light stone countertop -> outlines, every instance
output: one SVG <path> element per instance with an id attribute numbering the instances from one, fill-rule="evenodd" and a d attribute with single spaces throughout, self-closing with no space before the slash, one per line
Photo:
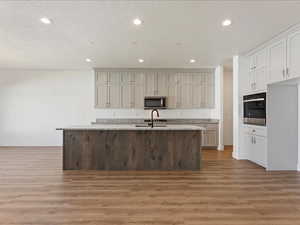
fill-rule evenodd
<path id="1" fill-rule="evenodd" d="M 134 124 L 93 124 L 95 125 L 79 126 L 73 126 L 61 128 L 57 128 L 56 130 L 205 130 L 205 128 L 203 127 L 191 125 L 168 125 L 164 127 L 153 127 L 155 128 L 147 127 L 136 127 L 136 125 Z"/>

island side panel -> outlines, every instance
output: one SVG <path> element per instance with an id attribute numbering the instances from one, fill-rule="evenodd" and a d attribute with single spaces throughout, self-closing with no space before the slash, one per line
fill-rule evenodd
<path id="1" fill-rule="evenodd" d="M 200 168 L 201 130 L 166 130 L 162 131 L 154 130 L 64 130 L 63 167 L 66 170 L 76 170 L 80 169 L 93 170 L 196 170 Z"/>

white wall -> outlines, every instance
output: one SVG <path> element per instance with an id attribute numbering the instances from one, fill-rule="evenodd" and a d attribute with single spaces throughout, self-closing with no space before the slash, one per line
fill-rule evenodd
<path id="1" fill-rule="evenodd" d="M 61 133 L 54 128 L 66 126 L 73 124 L 87 124 L 96 117 L 93 108 L 94 103 L 93 99 L 94 95 L 93 84 L 93 71 L 26 71 L 1 71 L 0 76 L 1 80 L 0 85 L 0 145 L 25 146 L 41 146 L 48 145 L 50 146 L 61 145 L 62 141 Z"/>
<path id="2" fill-rule="evenodd" d="M 60 146 L 62 143 L 62 138 L 61 131 L 56 131 L 55 128 L 72 125 L 89 124 L 97 118 L 143 118 L 148 117 L 149 112 L 142 110 L 122 110 L 114 109 L 94 110 L 94 75 L 93 70 L 79 71 L 39 70 L 0 70 L 0 146 Z M 220 95 L 216 96 L 217 105 L 215 109 L 181 110 L 161 110 L 161 116 L 165 118 L 209 118 L 220 119 L 220 114 L 219 99 Z M 217 81 L 215 85 L 220 85 Z"/>
<path id="3" fill-rule="evenodd" d="M 223 115 L 224 125 L 224 145 L 233 145 L 233 74 L 232 70 L 226 70 L 225 68 L 224 73 L 223 95 L 224 103 L 224 111 Z"/>

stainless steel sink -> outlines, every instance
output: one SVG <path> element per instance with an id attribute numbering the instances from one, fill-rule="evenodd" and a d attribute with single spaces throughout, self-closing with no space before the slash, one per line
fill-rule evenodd
<path id="1" fill-rule="evenodd" d="M 151 128 L 151 125 L 145 124 L 136 124 L 135 127 L 147 127 Z M 167 125 L 163 124 L 155 124 L 154 127 L 167 127 Z"/>

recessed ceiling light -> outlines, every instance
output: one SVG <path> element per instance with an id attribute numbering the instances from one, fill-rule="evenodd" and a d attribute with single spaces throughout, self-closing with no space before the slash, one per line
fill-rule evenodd
<path id="1" fill-rule="evenodd" d="M 230 26 L 232 22 L 230 21 L 232 20 L 227 19 L 222 22 L 222 26 Z"/>
<path id="2" fill-rule="evenodd" d="M 137 26 L 141 25 L 142 24 L 142 20 L 138 18 L 137 18 L 133 20 L 133 24 Z"/>
<path id="3" fill-rule="evenodd" d="M 85 61 L 87 62 L 91 62 L 92 60 L 90 58 L 86 58 Z"/>
<path id="4" fill-rule="evenodd" d="M 45 24 L 51 24 L 52 22 L 49 18 L 45 17 L 41 18 L 40 17 L 40 21 Z"/>
<path id="5" fill-rule="evenodd" d="M 140 63 L 143 63 L 144 61 L 144 59 L 138 59 L 139 64 Z"/>
<path id="6" fill-rule="evenodd" d="M 195 63 L 197 61 L 194 59 L 190 59 L 190 63 Z"/>

